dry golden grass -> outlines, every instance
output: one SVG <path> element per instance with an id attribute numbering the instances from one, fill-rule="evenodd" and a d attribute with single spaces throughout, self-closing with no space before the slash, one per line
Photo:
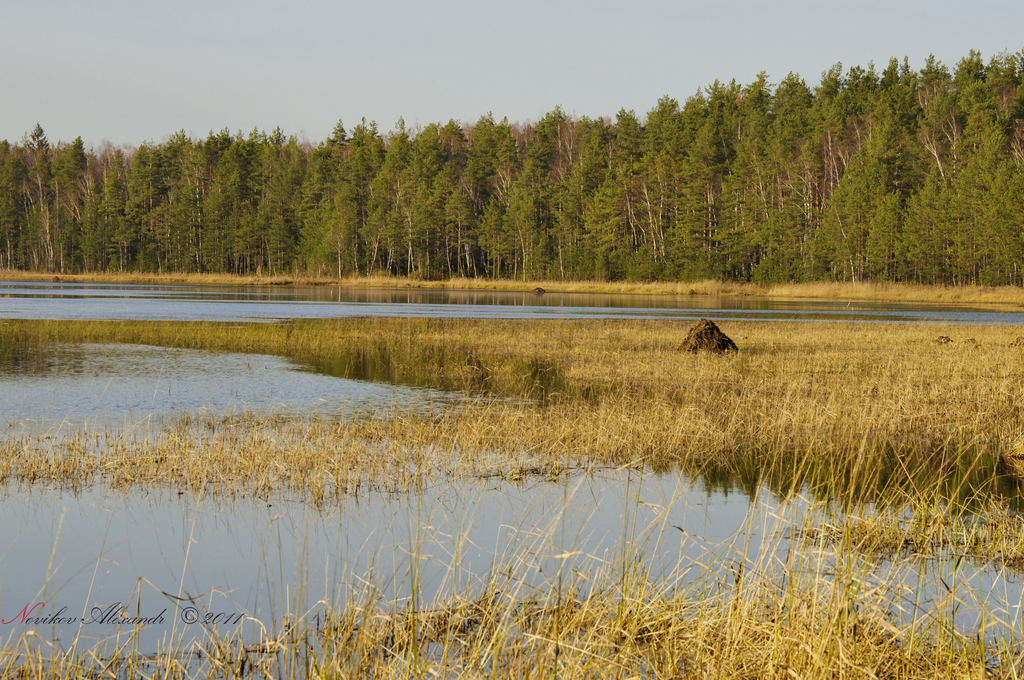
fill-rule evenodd
<path id="1" fill-rule="evenodd" d="M 1010 511 L 990 498 L 984 513 L 960 512 L 946 505 L 917 498 L 911 504 L 912 510 L 908 513 L 904 507 L 872 508 L 863 514 L 838 513 L 807 528 L 802 532 L 806 539 L 831 544 L 843 544 L 850 549 L 888 560 L 900 557 L 933 558 L 955 555 L 984 564 L 994 564 L 1001 568 L 1019 571 L 1024 567 L 1024 518 L 1019 513 Z"/>
<path id="2" fill-rule="evenodd" d="M 918 499 L 918 521 L 930 523 L 925 545 L 936 551 L 989 544 L 1018 551 L 1015 520 L 993 524 L 987 533 L 949 517 L 951 499 L 996 473 L 995 461 L 1021 431 L 1024 349 L 1009 346 L 1018 333 L 1013 327 L 732 322 L 721 325 L 744 351 L 726 356 L 692 355 L 677 350 L 690 324 L 659 321 L 502 321 L 347 319 L 265 324 L 7 321 L 0 324 L 0 352 L 8 356 L 53 342 L 135 342 L 167 346 L 268 353 L 296 357 L 338 374 L 460 389 L 483 397 L 431 417 L 395 410 L 355 419 L 256 417 L 185 419 L 151 439 L 78 433 L 59 440 L 10 436 L 0 443 L 0 483 L 57 486 L 71 491 L 96 482 L 117 489 L 156 485 L 191 493 L 268 498 L 287 493 L 320 505 L 370 490 L 405 491 L 426 483 L 497 475 L 512 483 L 528 475 L 558 477 L 568 468 L 629 464 L 681 467 L 713 484 L 717 474 L 793 494 L 806 484 L 844 510 L 881 488 L 889 500 Z M 513 569 L 479 593 L 450 593 L 433 602 L 382 601 L 376 593 L 327 614 L 327 625 L 291 628 L 262 643 L 275 654 L 259 654 L 236 638 L 211 638 L 199 665 L 187 666 L 171 653 L 150 662 L 128 655 L 66 654 L 27 638 L 13 639 L 0 654 L 0 671 L 7 677 L 98 677 L 111 670 L 123 677 L 402 677 L 582 677 L 958 678 L 1019 675 L 1022 649 L 1012 621 L 984 611 L 982 636 L 956 629 L 961 594 L 953 590 L 934 606 L 938 613 L 906 627 L 891 618 L 908 596 L 905 582 L 876 578 L 879 556 L 900 557 L 912 528 L 882 513 L 877 521 L 830 525 L 811 516 L 805 524 L 829 540 L 756 558 L 737 552 L 739 568 L 722 581 L 720 564 L 680 565 L 709 571 L 705 580 L 647 574 L 630 559 L 526 589 Z M 974 557 L 990 561 L 998 557 L 977 547 Z"/>
<path id="3" fill-rule="evenodd" d="M 841 589 L 855 579 L 838 583 L 797 576 L 795 585 L 754 577 L 727 596 L 698 595 L 687 589 L 676 591 L 641 579 L 624 589 L 621 582 L 594 584 L 572 583 L 559 601 L 552 595 L 544 601 L 514 601 L 497 593 L 423 612 L 350 610 L 333 619 L 316 665 L 345 677 L 397 677 L 407 673 L 438 677 L 719 678 L 829 678 L 841 677 L 934 678 L 976 677 L 995 664 L 984 646 L 968 639 L 944 639 L 931 629 L 910 638 L 889 622 L 870 592 L 848 600 Z M 414 640 L 428 652 L 421 661 L 411 649 Z M 587 586 L 587 596 L 577 594 Z"/>
<path id="4" fill-rule="evenodd" d="M 251 416 L 192 419 L 148 436 L 71 434 L 58 439 L 9 435 L 0 441 L 0 483 L 55 485 L 72 491 L 97 482 L 119 489 L 155 485 L 199 495 L 248 496 L 296 495 L 318 506 L 373 489 L 403 491 L 424 484 L 491 476 L 514 482 L 527 477 L 559 478 L 563 471 L 636 464 L 655 470 L 678 468 L 712 488 L 739 483 L 750 490 L 766 485 L 782 497 L 805 490 L 816 498 L 839 500 L 847 510 L 862 501 L 954 503 L 980 511 L 993 493 L 1021 510 L 1020 493 L 1006 473 L 1005 452 L 1022 430 L 1024 351 L 1011 345 L 1017 330 L 1003 327 L 735 322 L 722 325 L 744 351 L 724 356 L 690 354 L 676 350 L 688 326 L 678 322 L 344 319 L 272 324 L 11 321 L 0 325 L 0 353 L 58 342 L 139 342 L 156 345 L 269 353 L 297 357 L 341 375 L 463 390 L 475 397 L 426 415 L 398 408 L 353 418 Z M 935 342 L 939 334 L 954 338 L 949 344 Z"/>
<path id="5" fill-rule="evenodd" d="M 1013 327 L 803 323 L 725 322 L 721 328 L 739 344 L 742 352 L 724 356 L 687 354 L 677 349 L 690 324 L 662 321 L 486 321 L 371 318 L 367 319 L 303 320 L 282 324 L 11 321 L 0 324 L 0 349 L 53 342 L 123 342 L 292 356 L 336 375 L 438 387 L 503 398 L 472 403 L 438 418 L 379 419 L 388 436 L 411 446 L 430 446 L 488 455 L 525 451 L 535 455 L 658 465 L 679 460 L 719 458 L 739 453 L 803 453 L 823 457 L 885 451 L 930 455 L 940 451 L 982 449 L 996 456 L 1022 431 L 1021 407 L 1024 402 L 1024 350 L 1009 346 L 1019 331 Z M 941 334 L 954 339 L 946 345 L 935 341 Z"/>
<path id="6" fill-rule="evenodd" d="M 55 487 L 74 492 L 98 484 L 124 492 L 140 486 L 157 486 L 198 496 L 271 498 L 282 494 L 307 500 L 318 506 L 372 491 L 403 494 L 424 484 L 460 479 L 501 477 L 519 480 L 529 474 L 560 475 L 563 458 L 543 457 L 523 452 L 481 456 L 479 451 L 432 443 L 419 420 L 397 411 L 371 419 L 348 421 L 254 416 L 183 418 L 167 430 L 149 434 L 76 432 L 58 437 L 42 435 L 10 436 L 0 441 L 0 485 Z"/>
<path id="7" fill-rule="evenodd" d="M 707 563 L 708 577 L 688 578 L 685 568 L 656 579 L 626 555 L 591 571 L 570 570 L 538 587 L 522 585 L 524 565 L 518 556 L 505 556 L 483 591 L 473 595 L 449 595 L 427 603 L 411 597 L 386 601 L 371 587 L 363 588 L 351 604 L 337 609 L 320 602 L 313 612 L 285 615 L 282 627 L 255 641 L 213 632 L 201 650 L 179 649 L 146 658 L 121 650 L 107 654 L 48 646 L 28 635 L 10 641 L 0 655 L 0 671 L 6 677 L 146 677 L 179 678 L 228 677 L 324 678 L 602 678 L 879 678 L 894 679 L 1015 677 L 1020 665 L 1018 650 L 992 639 L 993 634 L 1011 634 L 1016 621 L 990 615 L 982 637 L 955 631 L 947 607 L 959 601 L 955 590 L 935 604 L 943 615 L 914 617 L 909 625 L 897 625 L 892 611 L 900 611 L 903 583 L 872 580 L 873 564 L 835 552 L 815 555 L 771 548 L 757 562 L 737 561 L 734 569 Z"/>
<path id="8" fill-rule="evenodd" d="M 965 304 L 1019 308 L 1024 302 L 1024 288 L 1013 286 L 950 286 L 895 283 L 866 283 L 820 282 L 781 284 L 734 283 L 715 280 L 659 282 L 618 282 L 490 279 L 480 278 L 455 278 L 434 281 L 400 276 L 376 275 L 338 278 L 307 275 L 269 275 L 265 276 L 206 273 L 199 274 L 169 273 L 108 272 L 80 274 L 30 272 L 0 269 L 0 281 L 33 281 L 44 282 L 187 285 L 204 286 L 327 286 L 533 292 L 538 287 L 552 293 L 594 293 L 681 296 L 699 295 L 761 297 L 774 299 L 876 301 L 880 302 Z"/>

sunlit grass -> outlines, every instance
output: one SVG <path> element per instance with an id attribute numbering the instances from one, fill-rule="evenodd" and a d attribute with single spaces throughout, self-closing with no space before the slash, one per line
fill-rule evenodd
<path id="1" fill-rule="evenodd" d="M 1024 516 L 1009 510 L 995 498 L 990 497 L 985 505 L 973 512 L 966 512 L 936 500 L 929 503 L 919 497 L 908 499 L 906 506 L 892 506 L 880 509 L 876 505 L 859 511 L 836 513 L 802 532 L 808 540 L 830 543 L 845 543 L 852 549 L 884 559 L 912 556 L 919 558 L 948 558 L 954 555 L 981 563 L 1017 571 L 1024 567 Z"/>
<path id="2" fill-rule="evenodd" d="M 10 321 L 0 324 L 0 349 L 15 361 L 32 362 L 30 351 L 14 350 L 54 342 L 125 342 L 172 347 L 272 354 L 296 358 L 333 375 L 462 391 L 486 398 L 434 418 L 407 416 L 382 426 L 398 441 L 500 455 L 517 451 L 615 462 L 640 461 L 653 465 L 695 458 L 715 458 L 741 452 L 772 454 L 802 452 L 823 457 L 886 451 L 921 454 L 979 448 L 997 457 L 1022 431 L 1021 406 L 1024 402 L 1024 350 L 1010 346 L 1019 332 L 1014 327 L 750 322 L 722 322 L 722 328 L 742 350 L 730 356 L 694 355 L 677 350 L 690 324 L 664 321 L 494 321 L 358 318 L 262 324 L 112 321 Z M 935 342 L 941 334 L 954 338 L 948 345 Z"/>
<path id="3" fill-rule="evenodd" d="M 565 471 L 627 465 L 646 470 L 679 470 L 709 488 L 769 489 L 781 500 L 807 493 L 826 505 L 799 516 L 781 516 L 771 531 L 799 539 L 751 553 L 741 544 L 726 545 L 703 561 L 682 562 L 671 573 L 651 573 L 628 552 L 526 587 L 523 570 L 535 567 L 522 555 L 502 554 L 480 588 L 449 588 L 430 601 L 386 597 L 369 586 L 345 605 L 321 604 L 315 625 L 295 611 L 297 625 L 271 632 L 259 642 L 213 635 L 198 665 L 182 664 L 180 649 L 150 662 L 122 653 L 68 655 L 28 637 L 14 638 L 0 654 L 5 676 L 100 677 L 109 670 L 123 677 L 460 677 L 647 677 L 909 678 L 1006 676 L 1020 673 L 1022 651 L 1014 603 L 997 602 L 972 612 L 980 626 L 961 624 L 969 594 L 949 578 L 944 556 L 955 554 L 994 568 L 1020 569 L 1019 497 L 1002 455 L 1020 435 L 1024 363 L 1015 328 L 914 325 L 722 322 L 742 352 L 727 356 L 693 355 L 677 350 L 690 324 L 664 321 L 486 321 L 399 319 L 341 319 L 264 324 L 6 321 L 0 324 L 0 353 L 20 372 L 32 371 L 33 347 L 55 342 L 118 342 L 291 356 L 332 374 L 463 391 L 472 398 L 429 415 L 397 408 L 348 418 L 259 415 L 181 418 L 172 428 L 149 434 L 11 434 L 0 442 L 0 483 L 75 491 L 99 483 L 117 492 L 156 486 L 199 496 L 302 498 L 321 508 L 367 492 L 414 493 L 427 484 L 519 483 L 525 478 L 564 479 Z M 920 582 L 907 583 L 899 566 L 938 591 L 928 615 L 905 617 L 907 600 L 924 596 Z"/>
<path id="4" fill-rule="evenodd" d="M 1000 486 L 1017 508 L 1007 450 L 1020 437 L 1024 382 L 1024 351 L 1012 345 L 1017 329 L 1000 327 L 801 323 L 728 322 L 721 325 L 742 349 L 732 356 L 695 355 L 677 350 L 689 324 L 659 321 L 482 321 L 373 318 L 299 321 L 277 324 L 12 321 L 0 324 L 0 356 L 19 374 L 30 374 L 46 354 L 31 351 L 53 342 L 132 342 L 163 346 L 265 353 L 294 357 L 335 375 L 457 390 L 464 398 L 427 412 L 391 408 L 356 416 L 277 418 L 271 414 L 234 418 L 207 418 L 145 438 L 125 435 L 102 441 L 81 433 L 51 440 L 19 431 L 0 442 L 0 479 L 58 484 L 71 488 L 95 479 L 120 486 L 160 483 L 233 494 L 242 488 L 288 488 L 324 500 L 385 481 L 397 487 L 424 476 L 451 479 L 487 475 L 516 479 L 526 475 L 557 476 L 558 470 L 629 464 L 660 470 L 677 468 L 712 479 L 730 476 L 755 485 L 764 479 L 781 493 L 807 485 L 816 496 L 872 498 L 879 487 L 899 492 L 904 499 L 933 491 L 936 484 L 969 479 L 971 488 Z M 942 497 L 977 506 L 947 488 Z M 954 338 L 949 344 L 935 342 L 939 334 Z"/>
<path id="5" fill-rule="evenodd" d="M 640 556 L 653 542 L 676 542 L 681 555 L 701 539 L 676 530 L 657 515 L 652 522 L 663 530 L 636 527 L 625 507 L 623 540 L 607 553 L 591 556 L 557 542 L 558 508 L 550 524 L 518 527 L 516 538 L 497 546 L 493 565 L 466 584 L 449 573 L 435 595 L 423 596 L 417 564 L 428 558 L 431 512 L 419 516 L 420 528 L 409 545 L 408 571 L 387 576 L 404 587 L 404 595 L 386 595 L 371 576 L 341 584 L 351 595 L 344 604 L 331 604 L 330 596 L 311 605 L 289 602 L 279 627 L 248 637 L 236 632 L 211 630 L 201 645 L 173 645 L 156 655 L 133 655 L 130 645 L 64 649 L 30 635 L 13 636 L 0 653 L 0 667 L 5 677 L 273 677 L 277 678 L 542 677 L 614 678 L 651 677 L 949 678 L 1014 677 L 1020 666 L 1020 638 L 1012 603 L 979 601 L 971 591 L 970 570 L 958 563 L 951 570 L 909 556 L 887 566 L 846 539 L 811 544 L 787 542 L 794 527 L 822 518 L 820 507 L 794 504 L 753 511 L 743 532 L 731 540 L 683 559 L 666 572 L 654 571 Z M 742 536 L 752 529 L 764 536 L 764 543 L 752 548 Z M 571 493 L 560 513 L 573 513 Z M 128 630 L 117 641 L 131 641 Z"/>
<path id="6" fill-rule="evenodd" d="M 534 292 L 538 289 L 552 293 L 595 293 L 670 296 L 708 295 L 713 296 L 749 296 L 780 299 L 807 299 L 894 302 L 921 302 L 1013 306 L 1024 304 L 1024 289 L 1017 286 L 950 286 L 879 282 L 875 283 L 819 282 L 776 284 L 754 284 L 714 280 L 662 282 L 523 280 L 473 278 L 454 278 L 437 281 L 379 274 L 338 278 L 326 276 L 297 275 L 237 275 L 222 273 L 174 273 L 110 272 L 79 274 L 28 272 L 0 269 L 0 280 L 14 281 L 217 286 L 325 286 Z"/>

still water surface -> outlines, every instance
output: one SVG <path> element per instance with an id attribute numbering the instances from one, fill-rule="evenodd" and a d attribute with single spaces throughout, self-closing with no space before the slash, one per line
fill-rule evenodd
<path id="1" fill-rule="evenodd" d="M 826 300 L 790 301 L 747 297 L 639 295 L 473 291 L 336 287 L 215 287 L 27 282 L 0 281 L 0 318 L 39 319 L 124 319 L 233 321 L 368 316 L 455 318 L 556 319 L 614 318 L 657 319 L 769 320 L 846 321 L 1024 325 L 1024 312 L 996 311 L 961 306 L 881 303 Z"/>
<path id="2" fill-rule="evenodd" d="M 519 486 L 491 480 L 444 484 L 404 495 L 368 494 L 322 510 L 289 498 L 196 498 L 167 491 L 116 493 L 99 485 L 76 496 L 54 489 L 7 487 L 0 508 L 0 622 L 42 601 L 37 615 L 79 620 L 34 626 L 44 639 L 65 642 L 78 632 L 102 646 L 133 627 L 112 625 L 111 608 L 128 607 L 133 615 L 163 619 L 141 631 L 141 651 L 207 639 L 202 616 L 220 614 L 218 630 L 259 640 L 261 629 L 278 629 L 284 615 L 314 614 L 323 601 L 336 608 L 375 592 L 387 600 L 409 597 L 414 563 L 425 600 L 478 593 L 500 578 L 503 590 L 551 587 L 557 576 L 600 571 L 635 550 L 654 578 L 678 578 L 680 583 L 728 592 L 730 569 L 741 560 L 752 568 L 772 569 L 788 553 L 794 525 L 807 513 L 808 503 L 748 482 L 691 480 L 676 472 L 658 474 L 621 470 L 563 476 L 558 482 L 533 481 Z M 58 435 L 81 429 L 120 430 L 164 425 L 183 414 L 266 413 L 348 415 L 400 406 L 423 410 L 455 407 L 465 396 L 444 391 L 333 377 L 280 357 L 123 345 L 58 345 L 44 348 L 8 347 L 0 356 L 0 436 L 16 437 L 27 431 Z M 718 298 L 367 290 L 315 288 L 207 288 L 0 283 L 0 318 L 272 319 L 305 316 L 390 315 L 519 318 L 677 318 L 810 319 L 969 323 L 1024 323 L 1024 315 L 955 308 L 799 303 Z M 1014 572 L 949 560 L 923 567 L 906 560 L 864 575 L 865 581 L 899 583 L 915 601 L 903 602 L 892 592 L 896 619 L 905 621 L 941 601 L 944 585 L 956 577 L 964 603 L 959 622 L 969 630 L 982 610 L 1016 622 L 1021 619 L 1022 581 Z M 26 630 L 23 624 L 0 625 L 10 640 Z"/>
<path id="3" fill-rule="evenodd" d="M 710 492 L 666 475 L 639 478 L 635 470 L 566 476 L 559 483 L 537 482 L 516 486 L 485 481 L 454 486 L 445 484 L 404 495 L 371 493 L 324 511 L 286 499 L 196 499 L 167 492 L 116 494 L 97 488 L 76 496 L 41 490 L 8 490 L 0 507 L 0 541 L 8 548 L 2 560 L 0 618 L 9 619 L 27 602 L 44 602 L 44 614 L 68 607 L 67 616 L 82 618 L 121 602 L 151 617 L 163 611 L 164 623 L 145 628 L 147 648 L 173 634 L 202 638 L 202 626 L 183 625 L 187 605 L 211 612 L 243 613 L 252 619 L 225 628 L 229 632 L 242 628 L 258 639 L 258 622 L 274 630 L 284 614 L 316 611 L 322 602 L 337 608 L 375 592 L 386 602 L 410 597 L 414 563 L 423 603 L 454 595 L 474 596 L 490 582 L 506 593 L 511 587 L 524 596 L 577 568 L 591 573 L 614 564 L 626 547 L 636 550 L 656 577 L 677 571 L 680 563 L 708 565 L 692 572 L 690 579 L 713 579 L 737 558 L 724 545 L 734 542 L 755 554 L 772 531 L 767 513 L 779 510 L 775 501 L 757 507 L 744 495 Z M 118 628 L 101 619 L 84 625 L 87 633 L 100 639 Z M 79 627 L 64 625 L 38 626 L 45 637 L 66 637 Z M 636 519 L 636 528 L 629 527 L 631 541 L 623 542 L 624 518 Z"/>
<path id="4" fill-rule="evenodd" d="M 625 560 L 639 560 L 651 581 L 728 603 L 735 566 L 744 564 L 748 573 L 780 576 L 801 518 L 810 517 L 804 499 L 781 499 L 761 488 L 753 497 L 688 482 L 673 475 L 640 475 L 635 469 L 564 475 L 558 482 L 443 484 L 402 495 L 371 493 L 325 510 L 283 498 L 196 499 L 164 491 L 117 494 L 96 488 L 75 496 L 52 490 L 7 489 L 0 507 L 0 540 L 7 550 L 0 559 L 0 619 L 11 621 L 27 606 L 43 603 L 35 615 L 61 615 L 57 622 L 31 625 L 44 639 L 66 644 L 76 633 L 109 652 L 114 639 L 124 640 L 135 626 L 116 623 L 118 611 L 151 620 L 138 634 L 139 650 L 150 654 L 173 643 L 182 651 L 207 640 L 213 626 L 204 624 L 208 614 L 220 635 L 239 634 L 250 643 L 265 639 L 264 631 L 279 631 L 286 616 L 309 622 L 325 609 L 377 600 L 402 609 L 416 582 L 420 608 L 458 599 L 471 600 L 488 590 L 523 599 L 575 584 L 585 596 L 595 574 L 605 574 L 604 585 L 615 582 Z M 983 617 L 995 638 L 1011 630 L 1022 614 L 1022 578 L 997 567 L 910 559 L 856 572 L 857 589 L 876 592 L 896 623 L 906 625 L 951 602 L 944 584 L 956 584 L 957 623 L 970 632 Z M 829 581 L 842 566 L 805 548 L 799 569 Z M 5 630 L 12 636 L 28 624 Z"/>
<path id="5" fill-rule="evenodd" d="M 274 356 L 117 344 L 57 344 L 39 347 L 19 346 L 0 348 L 0 427 L 9 433 L 38 432 L 53 434 L 84 428 L 93 431 L 126 431 L 130 429 L 160 429 L 181 415 L 226 415 L 250 411 L 261 415 L 300 414 L 334 416 L 351 415 L 395 407 L 421 413 L 455 404 L 463 397 L 438 390 L 332 377 L 316 373 L 300 362 Z"/>

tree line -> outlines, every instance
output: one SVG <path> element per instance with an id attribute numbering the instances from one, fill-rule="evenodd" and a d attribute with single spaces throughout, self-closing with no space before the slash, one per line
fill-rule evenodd
<path id="1" fill-rule="evenodd" d="M 951 70 L 931 56 L 918 71 L 893 58 L 884 69 L 832 66 L 813 88 L 795 73 L 772 85 L 764 72 L 748 85 L 715 82 L 680 104 L 666 95 L 643 118 L 622 109 L 613 120 L 569 116 L 558 107 L 532 124 L 512 123 L 486 115 L 472 125 L 452 121 L 410 129 L 402 122 L 385 134 L 364 120 L 349 131 L 339 122 L 329 138 L 315 145 L 280 132 L 214 133 L 196 140 L 182 132 L 132 148 L 86 149 L 82 139 L 51 144 L 39 124 L 19 142 L 0 141 L 0 268 L 60 272 L 117 271 L 262 274 L 360 275 L 384 272 L 432 279 L 456 276 L 528 279 L 671 280 L 712 278 L 763 283 L 820 280 L 1021 285 L 1024 275 L 1024 52 L 984 58 L 974 50 Z"/>

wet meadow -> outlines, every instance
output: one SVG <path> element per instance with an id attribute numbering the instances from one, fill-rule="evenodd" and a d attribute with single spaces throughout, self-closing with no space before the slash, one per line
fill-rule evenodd
<path id="1" fill-rule="evenodd" d="M 692 321 L 673 319 L 494 319 L 347 317 L 264 321 L 0 320 L 0 463 L 6 552 L 0 559 L 0 617 L 5 638 L 0 664 L 6 676 L 99 677 L 797 677 L 1016 677 L 1022 668 L 1024 450 L 1021 446 L 1024 358 L 1014 325 L 737 320 L 718 322 L 740 349 L 720 355 L 679 350 Z M 45 620 L 66 604 L 75 623 Z"/>

